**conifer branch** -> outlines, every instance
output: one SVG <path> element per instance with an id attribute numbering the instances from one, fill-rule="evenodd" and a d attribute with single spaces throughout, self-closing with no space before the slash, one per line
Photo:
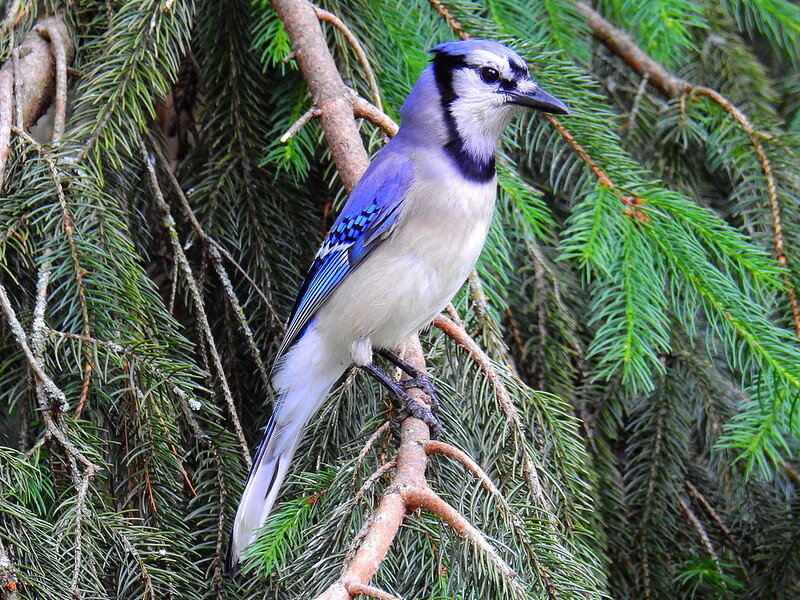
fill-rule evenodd
<path id="1" fill-rule="evenodd" d="M 320 7 L 315 5 L 314 9 L 318 18 L 322 21 L 328 22 L 341 32 L 354 51 L 363 69 L 369 85 L 373 104 L 380 110 L 382 110 L 382 103 L 376 77 L 363 48 L 357 38 L 338 16 Z"/>
<path id="2" fill-rule="evenodd" d="M 635 44 L 631 36 L 605 19 L 587 3 L 576 0 L 575 7 L 583 14 L 595 37 L 640 75 L 668 98 L 677 98 L 686 95 L 705 96 L 718 105 L 735 120 L 747 135 L 754 149 L 766 183 L 772 221 L 774 255 L 776 259 L 785 269 L 788 265 L 788 260 L 784 250 L 784 237 L 781 219 L 781 209 L 772 166 L 761 142 L 762 135 L 743 112 L 729 100 L 717 91 L 707 87 L 693 85 L 689 82 L 673 75 Z M 800 338 L 800 307 L 790 275 L 786 270 L 783 275 L 796 335 Z"/>
<path id="3" fill-rule="evenodd" d="M 228 383 L 221 357 L 218 350 L 205 309 L 205 303 L 197 281 L 178 237 L 170 207 L 166 201 L 160 187 L 153 163 L 144 143 L 141 139 L 139 143 L 141 155 L 147 171 L 151 187 L 159 209 L 164 213 L 163 224 L 168 234 L 176 261 L 183 272 L 197 311 L 198 321 L 205 338 L 217 376 L 221 385 L 231 421 L 234 427 L 244 460 L 249 470 L 252 465 L 252 460 L 231 389 Z"/>

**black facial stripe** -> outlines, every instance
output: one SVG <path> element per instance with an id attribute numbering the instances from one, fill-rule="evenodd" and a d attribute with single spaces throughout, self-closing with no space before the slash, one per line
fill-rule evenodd
<path id="1" fill-rule="evenodd" d="M 463 139 L 458 132 L 451 110 L 451 106 L 456 97 L 453 87 L 453 75 L 456 70 L 470 66 L 463 57 L 450 55 L 439 52 L 434 55 L 433 64 L 434 76 L 441 100 L 442 109 L 449 140 L 444 148 L 455 164 L 460 173 L 467 179 L 481 183 L 491 180 L 495 174 L 495 159 L 493 155 L 488 159 L 476 159 L 466 150 Z"/>
<path id="2" fill-rule="evenodd" d="M 509 58 L 509 65 L 513 74 L 519 78 L 527 75 L 527 67 L 523 64 L 522 64 L 514 58 Z"/>

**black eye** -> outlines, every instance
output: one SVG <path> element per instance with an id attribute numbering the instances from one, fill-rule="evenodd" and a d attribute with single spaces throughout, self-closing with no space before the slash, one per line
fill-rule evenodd
<path id="1" fill-rule="evenodd" d="M 490 67 L 482 67 L 480 70 L 480 75 L 483 81 L 490 84 L 497 82 L 500 78 L 500 74 L 498 70 L 494 68 Z"/>

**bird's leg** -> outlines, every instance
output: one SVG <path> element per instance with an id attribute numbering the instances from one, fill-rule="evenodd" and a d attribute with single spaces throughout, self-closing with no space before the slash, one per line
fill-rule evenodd
<path id="1" fill-rule="evenodd" d="M 397 385 L 406 391 L 411 388 L 418 388 L 431 398 L 431 406 L 434 410 L 439 404 L 439 399 L 432 381 L 426 373 L 416 368 L 402 359 L 391 351 L 384 349 L 378 349 L 377 353 L 407 374 L 411 378 L 397 382 Z"/>
<path id="2" fill-rule="evenodd" d="M 395 437 L 399 438 L 401 422 L 407 417 L 412 416 L 421 420 L 429 427 L 432 438 L 436 438 L 441 433 L 442 427 L 430 408 L 423 405 L 407 393 L 405 389 L 397 382 L 392 381 L 390 377 L 371 362 L 360 367 L 362 369 L 390 391 L 393 402 L 398 407 L 398 411 L 390 421 L 390 426 Z"/>

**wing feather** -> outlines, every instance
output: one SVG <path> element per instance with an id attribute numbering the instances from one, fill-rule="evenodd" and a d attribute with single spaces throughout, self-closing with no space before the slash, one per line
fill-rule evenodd
<path id="1" fill-rule="evenodd" d="M 317 254 L 301 287 L 286 330 L 276 361 L 280 359 L 300 336 L 321 306 L 346 277 L 389 235 L 401 211 L 401 207 L 412 178 L 412 163 L 391 152 L 385 154 L 388 146 L 375 159 L 352 193 Z"/>

